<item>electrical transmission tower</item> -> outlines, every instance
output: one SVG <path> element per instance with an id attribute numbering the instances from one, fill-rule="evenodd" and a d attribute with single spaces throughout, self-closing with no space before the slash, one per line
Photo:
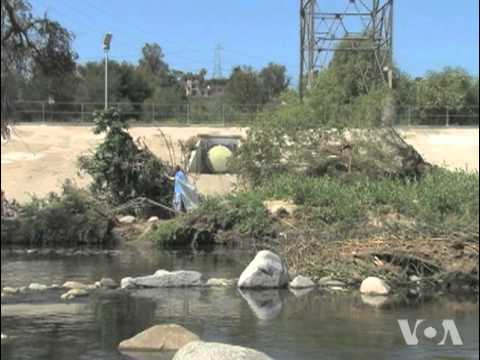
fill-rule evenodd
<path id="1" fill-rule="evenodd" d="M 219 44 L 215 49 L 215 58 L 214 63 L 213 78 L 216 79 L 223 79 L 222 55 L 222 53 L 223 49 L 224 50 L 221 44 Z"/>
<path id="2" fill-rule="evenodd" d="M 316 71 L 326 67 L 336 51 L 354 52 L 364 51 L 372 53 L 372 60 L 383 78 L 387 80 L 386 73 L 391 86 L 391 73 L 393 62 L 393 33 L 394 11 L 394 0 L 300 0 L 301 36 L 300 63 L 300 94 L 303 98 L 304 90 L 312 85 Z M 351 47 L 344 45 L 348 39 L 352 40 Z"/>

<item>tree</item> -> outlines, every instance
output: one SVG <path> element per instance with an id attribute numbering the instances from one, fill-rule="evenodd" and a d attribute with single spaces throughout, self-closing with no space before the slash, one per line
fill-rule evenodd
<path id="1" fill-rule="evenodd" d="M 236 67 L 233 71 L 228 81 L 226 88 L 226 93 L 227 97 L 232 104 L 238 107 L 242 110 L 254 110 L 258 104 L 262 104 L 264 100 L 264 94 L 262 86 L 257 73 L 250 67 L 245 66 L 241 67 Z"/>
<path id="2" fill-rule="evenodd" d="M 143 57 L 139 63 L 139 69 L 151 75 L 158 77 L 165 75 L 169 72 L 169 68 L 168 64 L 164 60 L 164 55 L 162 50 L 159 44 L 155 43 L 152 44 L 146 43 L 142 50 Z"/>
<path id="3" fill-rule="evenodd" d="M 261 71 L 259 75 L 265 95 L 267 101 L 271 101 L 273 99 L 278 97 L 281 93 L 287 89 L 291 81 L 288 79 L 286 66 L 277 64 L 271 63 Z"/>
<path id="4" fill-rule="evenodd" d="M 28 75 L 35 65 L 46 75 L 61 77 L 67 73 L 71 73 L 75 65 L 76 55 L 71 46 L 73 35 L 64 28 L 57 22 L 50 20 L 47 16 L 40 18 L 33 15 L 30 3 L 26 0 L 1 0 L 1 65 L 2 99 L 1 103 L 2 119 L 2 135 L 6 135 L 7 125 L 5 120 L 7 113 L 16 94 L 10 92 L 10 88 L 15 88 L 15 84 L 10 87 L 10 81 L 19 77 Z"/>
<path id="5" fill-rule="evenodd" d="M 468 97 L 471 90 L 471 76 L 465 70 L 458 68 L 447 68 L 439 72 L 429 72 L 423 81 L 420 82 L 419 95 L 419 104 L 423 109 L 430 110 L 445 111 L 449 109 L 453 111 L 459 111 L 465 108 L 468 104 Z"/>

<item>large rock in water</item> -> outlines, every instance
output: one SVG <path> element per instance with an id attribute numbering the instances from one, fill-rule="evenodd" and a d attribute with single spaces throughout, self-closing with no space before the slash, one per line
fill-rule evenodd
<path id="1" fill-rule="evenodd" d="M 289 274 L 287 266 L 284 260 L 277 255 L 269 251 L 260 251 L 255 258 L 245 270 L 242 274 L 238 282 L 238 287 L 246 289 L 260 289 L 283 288 L 288 286 L 289 280 Z"/>
<path id="2" fill-rule="evenodd" d="M 122 288 L 130 288 L 134 287 L 149 288 L 173 288 L 196 287 L 202 285 L 202 274 L 194 271 L 180 271 L 170 272 L 163 270 L 159 270 L 154 275 L 136 278 L 127 278 L 122 280 Z"/>
<path id="3" fill-rule="evenodd" d="M 170 352 L 177 351 L 189 343 L 199 341 L 199 337 L 181 326 L 175 325 L 162 325 L 160 326 L 155 326 L 141 333 L 130 339 L 123 341 L 119 346 L 119 351 L 130 352 Z"/>
<path id="4" fill-rule="evenodd" d="M 173 360 L 273 360 L 273 359 L 264 354 L 251 349 L 236 346 L 214 343 L 196 342 L 192 342 L 181 349 L 175 356 Z"/>
<path id="5" fill-rule="evenodd" d="M 361 293 L 367 295 L 374 295 L 385 296 L 390 294 L 391 293 L 391 289 L 389 285 L 383 280 L 379 278 L 375 277 L 369 277 L 362 282 L 360 290 Z"/>

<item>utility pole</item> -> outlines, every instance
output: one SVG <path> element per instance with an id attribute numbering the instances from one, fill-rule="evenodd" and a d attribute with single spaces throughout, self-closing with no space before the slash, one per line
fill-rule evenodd
<path id="1" fill-rule="evenodd" d="M 300 71 L 299 92 L 303 98 L 304 91 L 313 85 L 315 72 L 326 67 L 336 52 L 368 52 L 372 54 L 371 58 L 377 69 L 378 73 L 391 88 L 393 85 L 393 60 L 394 0 L 300 0 Z M 351 46 L 338 46 L 351 39 Z M 390 70 L 385 73 L 386 66 Z"/>
<path id="2" fill-rule="evenodd" d="M 104 44 L 103 42 L 104 47 L 105 63 L 105 111 L 109 110 L 108 109 L 109 103 L 109 91 L 108 86 L 109 88 L 108 75 L 108 74 L 109 52 L 111 44 L 111 43 L 113 36 L 111 33 L 107 33 L 104 38 Z"/>

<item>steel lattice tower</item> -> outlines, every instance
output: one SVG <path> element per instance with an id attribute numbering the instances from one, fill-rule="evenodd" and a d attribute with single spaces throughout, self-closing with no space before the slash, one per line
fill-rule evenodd
<path id="1" fill-rule="evenodd" d="M 218 44 L 216 48 L 215 49 L 214 63 L 213 76 L 214 79 L 223 79 L 223 75 L 222 56 L 222 51 L 224 50 L 221 44 Z"/>
<path id="2" fill-rule="evenodd" d="M 299 84 L 301 97 L 305 88 L 311 86 L 314 79 L 315 72 L 325 67 L 330 61 L 335 51 L 344 51 L 351 52 L 366 51 L 372 53 L 372 60 L 376 65 L 380 74 L 385 78 L 385 72 L 392 68 L 393 62 L 393 33 L 394 11 L 394 0 L 300 0 L 301 45 L 300 52 L 300 71 Z M 339 44 L 349 38 L 355 41 L 355 45 L 350 48 L 343 46 L 339 49 Z"/>

